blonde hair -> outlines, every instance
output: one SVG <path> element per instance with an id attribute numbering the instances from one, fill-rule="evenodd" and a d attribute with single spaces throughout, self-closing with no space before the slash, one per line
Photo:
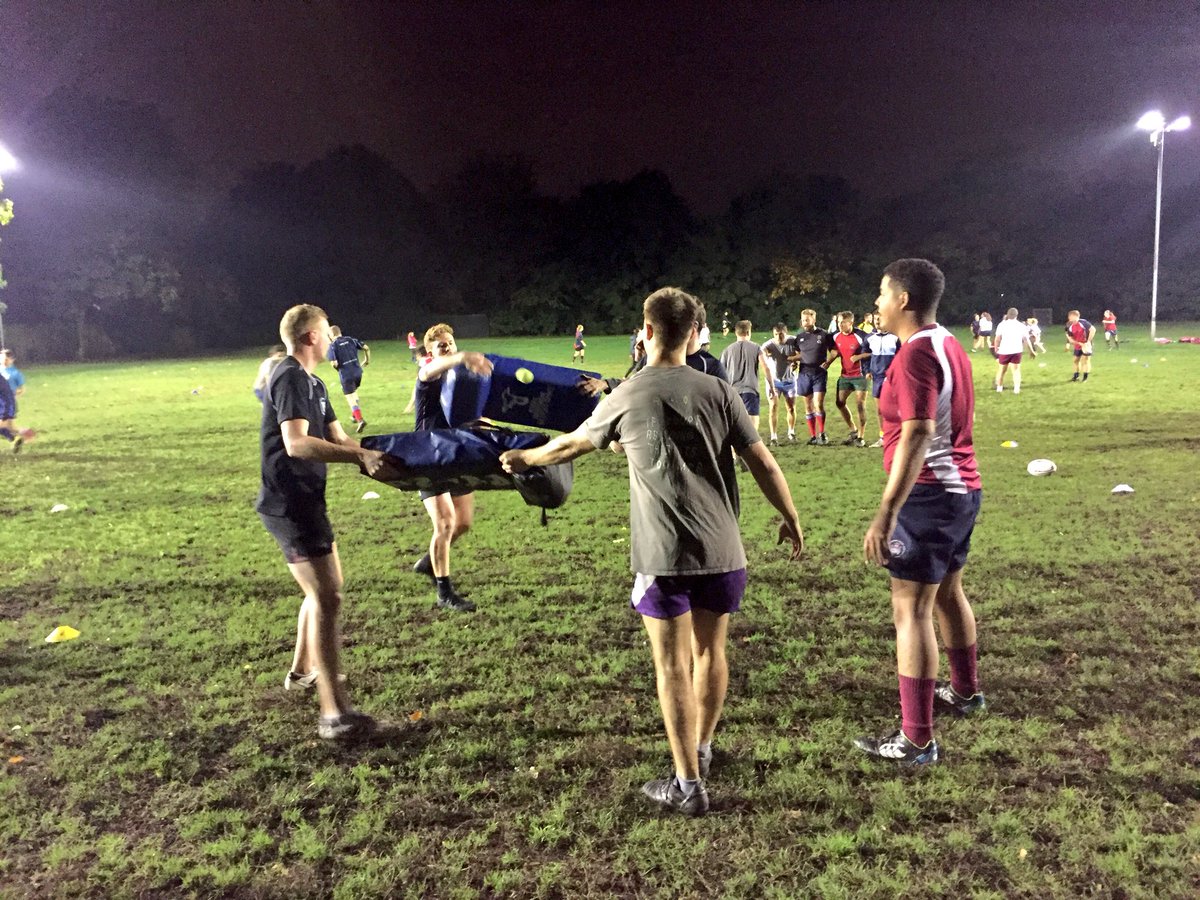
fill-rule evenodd
<path id="1" fill-rule="evenodd" d="M 330 325 L 330 335 L 335 338 L 342 336 L 342 331 L 339 326 L 334 325 Z"/>
<path id="2" fill-rule="evenodd" d="M 311 304 L 299 304 L 288 309 L 282 318 L 279 328 L 280 337 L 289 352 L 293 351 L 299 344 L 304 335 L 322 320 L 328 321 L 328 316 L 321 308 Z"/>
<path id="3" fill-rule="evenodd" d="M 446 334 L 453 338 L 454 332 L 451 326 L 445 323 L 439 323 L 432 326 L 425 332 L 422 342 L 424 347 L 428 350 L 438 334 Z"/>
<path id="4" fill-rule="evenodd" d="M 735 333 L 740 336 L 749 336 L 752 331 L 752 322 L 749 320 L 741 320 L 736 323 L 735 328 Z"/>

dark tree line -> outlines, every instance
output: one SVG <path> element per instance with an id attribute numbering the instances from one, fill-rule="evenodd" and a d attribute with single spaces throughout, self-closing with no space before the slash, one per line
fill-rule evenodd
<path id="1" fill-rule="evenodd" d="M 779 319 L 794 323 L 800 308 L 868 310 L 884 263 L 900 255 L 926 255 L 941 264 L 950 283 L 942 319 L 960 323 L 980 309 L 1078 306 L 1092 316 L 1111 306 L 1129 320 L 1148 316 L 1153 209 L 1145 180 L 1071 184 L 1058 175 L 1013 166 L 1000 158 L 959 169 L 918 194 L 881 200 L 860 194 L 845 177 L 778 172 L 747 188 L 718 215 L 697 216 L 663 172 L 646 170 L 628 179 L 587 184 L 570 198 L 540 192 L 532 163 L 514 156 L 480 154 L 423 192 L 387 159 L 363 146 L 338 147 L 305 167 L 276 162 L 244 173 L 228 192 L 211 192 L 185 162 L 159 112 L 152 107 L 58 93 L 46 101 L 24 136 L 29 167 L 7 185 L 16 213 L 4 243 L 8 327 L 27 359 L 191 352 L 271 343 L 281 310 L 301 300 L 322 304 L 351 333 L 389 338 L 448 314 L 487 313 L 493 333 L 564 334 L 582 320 L 592 333 L 623 332 L 637 324 L 641 298 L 663 284 L 678 284 L 704 298 L 715 317 L 725 310 L 765 327 Z M 1196 317 L 1200 287 L 1200 256 L 1190 251 L 1200 222 L 1181 211 L 1200 209 L 1200 189 L 1177 186 L 1168 201 L 1179 217 L 1164 242 L 1159 318 Z"/>

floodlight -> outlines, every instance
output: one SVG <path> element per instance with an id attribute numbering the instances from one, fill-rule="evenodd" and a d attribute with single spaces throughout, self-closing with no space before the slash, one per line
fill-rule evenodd
<path id="1" fill-rule="evenodd" d="M 1154 132 L 1161 130 L 1164 126 L 1166 120 L 1160 111 L 1154 111 L 1148 112 L 1141 117 L 1135 125 L 1139 129 Z"/>
<path id="2" fill-rule="evenodd" d="M 1188 129 L 1191 124 L 1190 116 L 1185 115 L 1179 117 L 1166 127 L 1166 131 L 1180 131 Z"/>
<path id="3" fill-rule="evenodd" d="M 12 171 L 18 168 L 19 164 L 16 158 L 4 147 L 0 144 L 0 173 Z"/>

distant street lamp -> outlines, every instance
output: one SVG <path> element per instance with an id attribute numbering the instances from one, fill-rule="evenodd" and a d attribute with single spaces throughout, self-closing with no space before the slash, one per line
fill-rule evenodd
<path id="1" fill-rule="evenodd" d="M 1137 122 L 1137 128 L 1150 132 L 1151 143 L 1158 148 L 1157 186 L 1156 191 L 1156 214 L 1153 261 L 1151 314 L 1151 336 L 1153 340 L 1156 336 L 1156 323 L 1162 193 L 1165 134 L 1171 131 L 1180 131 L 1188 129 L 1191 124 L 1190 116 L 1183 115 L 1168 124 L 1160 111 L 1152 111 L 1143 115 Z"/>

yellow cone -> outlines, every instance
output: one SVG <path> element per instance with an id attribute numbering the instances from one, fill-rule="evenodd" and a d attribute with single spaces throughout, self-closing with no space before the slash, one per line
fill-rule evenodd
<path id="1" fill-rule="evenodd" d="M 81 633 L 77 630 L 70 626 L 64 625 L 59 625 L 44 640 L 48 643 L 54 643 L 61 642 L 78 638 Z"/>

